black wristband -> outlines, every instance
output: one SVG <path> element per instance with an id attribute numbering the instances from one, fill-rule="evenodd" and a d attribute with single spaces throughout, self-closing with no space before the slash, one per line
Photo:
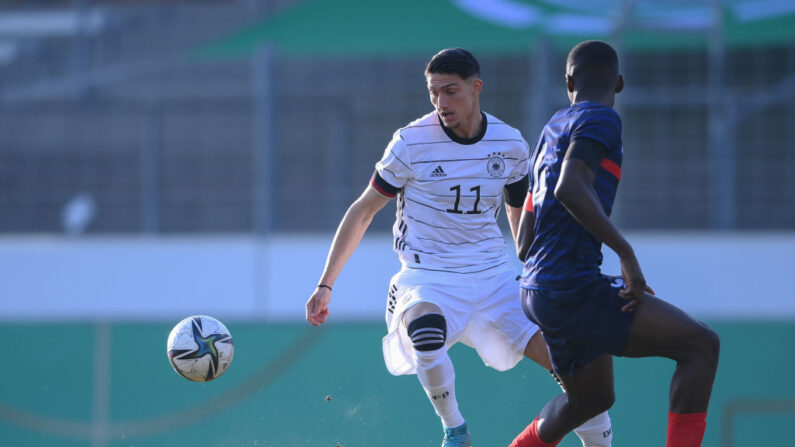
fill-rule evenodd
<path id="1" fill-rule="evenodd" d="M 329 286 L 325 284 L 319 284 L 315 287 L 320 288 L 326 288 L 330 291 L 332 291 L 332 288 Z"/>

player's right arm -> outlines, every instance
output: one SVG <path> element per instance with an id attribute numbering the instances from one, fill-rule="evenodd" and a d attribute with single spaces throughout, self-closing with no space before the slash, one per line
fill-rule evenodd
<path id="1" fill-rule="evenodd" d="M 381 210 L 390 199 L 376 191 L 372 185 L 368 186 L 359 198 L 351 204 L 339 225 L 330 248 L 323 273 L 318 283 L 332 288 L 344 265 L 356 249 L 376 213 Z M 323 324 L 326 320 L 329 314 L 328 306 L 331 299 L 331 289 L 324 287 L 316 287 L 306 304 L 306 318 L 309 323 L 316 326 Z"/>

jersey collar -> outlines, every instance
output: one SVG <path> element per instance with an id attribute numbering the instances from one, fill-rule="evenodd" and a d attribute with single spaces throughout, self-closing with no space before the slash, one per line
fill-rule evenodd
<path id="1" fill-rule="evenodd" d="M 438 114 L 437 113 L 437 118 L 442 128 L 448 137 L 453 141 L 459 144 L 465 145 L 469 145 L 474 144 L 480 141 L 485 135 L 487 128 L 487 118 L 484 112 L 481 111 L 482 121 L 481 129 L 474 137 L 470 138 L 463 138 L 455 134 L 452 130 L 445 126 Z"/>

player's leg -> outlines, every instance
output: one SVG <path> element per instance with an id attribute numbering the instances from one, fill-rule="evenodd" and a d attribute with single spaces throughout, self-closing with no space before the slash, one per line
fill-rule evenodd
<path id="1" fill-rule="evenodd" d="M 624 352 L 633 315 L 619 311 L 624 301 L 618 295 L 620 287 L 613 286 L 607 277 L 576 289 L 566 290 L 537 290 L 521 289 L 522 309 L 529 319 L 546 325 L 544 337 L 553 366 L 566 391 L 551 401 L 527 429 L 518 437 L 514 445 L 521 447 L 555 445 L 567 432 L 580 425 L 589 426 L 588 420 L 594 418 L 607 411 L 614 401 L 612 356 Z M 611 433 L 608 427 L 605 432 Z"/>
<path id="2" fill-rule="evenodd" d="M 574 375 L 560 377 L 566 392 L 557 396 L 548 402 L 530 425 L 511 443 L 510 447 L 540 447 L 555 446 L 569 432 L 593 418 L 607 411 L 614 402 L 612 355 L 602 355 L 575 371 Z"/>
<path id="3" fill-rule="evenodd" d="M 540 330 L 537 330 L 530 339 L 527 344 L 524 351 L 524 356 L 535 362 L 548 371 L 552 371 L 552 365 L 549 356 L 548 346 L 547 345 Z M 528 320 L 528 324 L 532 324 L 533 323 Z"/>
<path id="4" fill-rule="evenodd" d="M 612 444 L 612 430 L 611 421 L 607 411 L 605 411 L 588 420 L 573 430 L 580 439 L 582 443 L 583 447 L 610 447 Z M 560 379 L 553 373 L 547 345 L 543 338 L 540 331 L 537 331 L 531 338 L 526 347 L 524 353 L 526 357 L 537 363 L 549 371 L 560 385 L 565 394 L 566 391 Z"/>
<path id="5" fill-rule="evenodd" d="M 669 404 L 668 445 L 682 447 L 700 446 L 706 425 L 706 414 L 719 357 L 719 336 L 706 325 L 690 317 L 687 313 L 664 301 L 648 294 L 635 311 L 636 315 L 630 329 L 628 344 L 624 355 L 631 357 L 661 356 L 676 360 L 676 368 L 670 385 Z"/>
<path id="6" fill-rule="evenodd" d="M 717 334 L 706 325 L 694 319 L 673 305 L 648 294 L 635 311 L 636 315 L 630 327 L 629 339 L 624 356 L 631 357 L 663 356 L 675 360 L 677 364 L 670 390 L 670 409 L 678 413 L 703 412 L 707 409 L 719 356 L 719 339 Z"/>
<path id="7" fill-rule="evenodd" d="M 459 410 L 456 397 L 454 368 L 447 351 L 446 345 L 447 323 L 441 309 L 433 303 L 420 302 L 408 308 L 403 315 L 403 320 L 412 343 L 416 369 L 418 378 L 445 429 L 445 445 L 458 446 L 456 445 L 469 446 L 469 438 L 464 419 Z"/>

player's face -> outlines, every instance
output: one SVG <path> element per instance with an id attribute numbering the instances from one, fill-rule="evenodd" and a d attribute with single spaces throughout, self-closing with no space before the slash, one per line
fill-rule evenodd
<path id="1" fill-rule="evenodd" d="M 429 73 L 426 78 L 430 99 L 445 126 L 452 129 L 462 128 L 466 129 L 480 114 L 478 98 L 482 85 L 482 81 L 474 76 L 468 80 L 464 80 L 458 74 L 451 74 Z"/>

